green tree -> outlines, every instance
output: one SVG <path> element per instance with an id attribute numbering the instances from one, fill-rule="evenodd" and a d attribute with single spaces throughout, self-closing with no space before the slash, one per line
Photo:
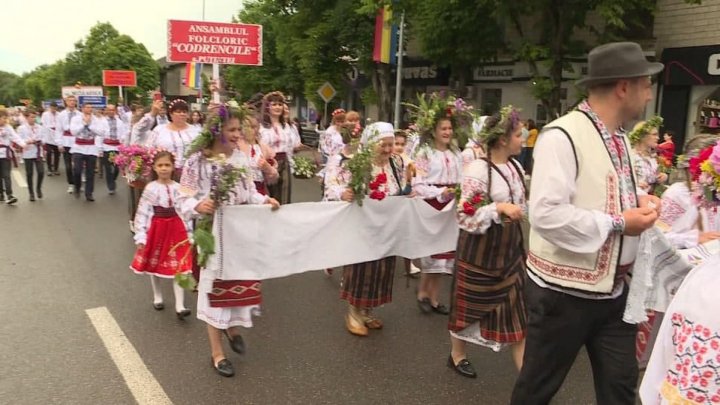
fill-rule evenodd
<path id="1" fill-rule="evenodd" d="M 17 105 L 20 95 L 16 93 L 16 86 L 20 79 L 18 75 L 8 72 L 0 71 L 0 104 L 7 106 Z"/>

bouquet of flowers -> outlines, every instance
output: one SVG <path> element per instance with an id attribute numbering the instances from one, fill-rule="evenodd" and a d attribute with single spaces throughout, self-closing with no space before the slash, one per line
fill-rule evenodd
<path id="1" fill-rule="evenodd" d="M 688 164 L 692 182 L 692 193 L 694 198 L 700 205 L 708 207 L 716 207 L 720 202 L 720 198 L 717 197 L 720 190 L 720 141 L 716 144 L 701 150 L 698 156 L 690 158 Z"/>
<path id="2" fill-rule="evenodd" d="M 672 161 L 664 156 L 658 155 L 656 159 L 658 164 L 658 168 L 660 172 L 667 174 L 670 174 L 673 168 Z"/>
<path id="3" fill-rule="evenodd" d="M 467 215 L 472 216 L 476 213 L 478 209 L 484 206 L 491 204 L 491 201 L 485 198 L 481 192 L 477 192 L 472 195 L 471 198 L 465 201 L 461 204 L 459 204 L 462 197 L 462 192 L 460 187 L 457 187 L 455 197 L 458 203 L 457 207 L 458 211 L 462 212 Z"/>
<path id="4" fill-rule="evenodd" d="M 367 195 L 370 181 L 371 181 L 372 171 L 373 148 L 372 144 L 367 146 L 359 148 L 357 152 L 349 159 L 347 165 L 351 175 L 349 186 L 353 192 L 355 201 L 357 202 L 359 206 L 362 206 L 364 197 Z"/>
<path id="5" fill-rule="evenodd" d="M 129 146 L 119 146 L 118 152 L 111 154 L 110 161 L 117 165 L 123 175 L 129 183 L 142 182 L 148 183 L 151 179 L 152 173 L 152 166 L 153 154 L 151 149 L 142 146 L 134 145 Z"/>
<path id="6" fill-rule="evenodd" d="M 369 196 L 372 199 L 379 200 L 383 200 L 387 195 L 387 177 L 386 173 L 382 172 L 376 176 L 374 180 L 369 183 L 369 189 L 371 190 Z"/>
<path id="7" fill-rule="evenodd" d="M 212 200 L 218 206 L 228 202 L 236 192 L 235 187 L 238 181 L 245 177 L 247 173 L 246 169 L 228 162 L 225 156 L 221 154 L 217 158 L 212 171 L 210 180 L 211 184 L 210 192 L 208 198 Z M 214 215 L 203 215 L 198 221 L 193 234 L 194 243 L 198 248 L 198 265 L 203 268 L 207 263 L 208 258 L 215 253 L 215 241 L 212 231 Z"/>
<path id="8" fill-rule="evenodd" d="M 311 159 L 304 157 L 294 157 L 292 163 L 293 173 L 295 177 L 300 178 L 309 179 L 315 175 L 316 169 L 315 161 L 314 163 Z"/>

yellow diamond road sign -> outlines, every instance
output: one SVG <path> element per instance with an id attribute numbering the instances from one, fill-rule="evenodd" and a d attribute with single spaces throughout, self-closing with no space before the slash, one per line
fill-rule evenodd
<path id="1" fill-rule="evenodd" d="M 327 103 L 336 95 L 336 91 L 333 87 L 329 82 L 325 82 L 318 90 L 317 92 L 326 104 Z"/>

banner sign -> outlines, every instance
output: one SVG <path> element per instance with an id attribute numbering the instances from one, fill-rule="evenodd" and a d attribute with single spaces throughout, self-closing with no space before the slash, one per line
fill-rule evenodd
<path id="1" fill-rule="evenodd" d="M 362 207 L 354 203 L 340 202 L 320 202 L 288 204 L 273 212 L 267 205 L 224 206 L 217 211 L 214 226 L 217 253 L 209 258 L 208 269 L 222 269 L 223 279 L 261 280 L 277 278 L 313 270 L 319 270 L 395 256 L 414 259 L 455 250 L 459 232 L 455 214 L 455 204 L 449 204 L 439 212 L 420 198 L 389 197 L 381 201 L 366 198 Z"/>
<path id="2" fill-rule="evenodd" d="M 62 90 L 62 97 L 65 98 L 72 95 L 76 97 L 83 96 L 99 96 L 99 97 L 104 95 L 103 88 L 100 86 L 63 86 L 61 90 Z"/>
<path id="3" fill-rule="evenodd" d="M 83 105 L 88 104 L 92 105 L 95 108 L 105 108 L 107 105 L 107 97 L 103 96 L 78 96 L 78 106 L 82 107 Z"/>
<path id="4" fill-rule="evenodd" d="M 262 66 L 262 26 L 253 24 L 217 23 L 213 22 L 168 20 L 168 40 L 167 61 L 178 63 L 203 63 Z"/>
<path id="5" fill-rule="evenodd" d="M 137 87 L 136 73 L 135 71 L 127 70 L 103 70 L 103 86 L 111 86 L 115 87 L 119 86 L 126 87 Z"/>
<path id="6" fill-rule="evenodd" d="M 53 99 L 49 100 L 44 100 L 40 103 L 43 109 L 48 109 L 53 102 L 59 107 L 64 107 L 64 100 L 62 99 Z"/>

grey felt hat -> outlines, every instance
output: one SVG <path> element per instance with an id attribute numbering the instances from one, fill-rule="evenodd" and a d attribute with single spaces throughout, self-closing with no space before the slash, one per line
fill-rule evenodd
<path id="1" fill-rule="evenodd" d="M 662 63 L 654 62 L 649 62 L 646 58 L 639 44 L 632 42 L 615 42 L 598 46 L 590 51 L 588 58 L 588 75 L 576 82 L 578 86 L 589 87 L 594 85 L 613 82 L 622 79 L 628 79 L 646 76 L 652 76 L 657 74 L 663 70 L 664 66 Z"/>

